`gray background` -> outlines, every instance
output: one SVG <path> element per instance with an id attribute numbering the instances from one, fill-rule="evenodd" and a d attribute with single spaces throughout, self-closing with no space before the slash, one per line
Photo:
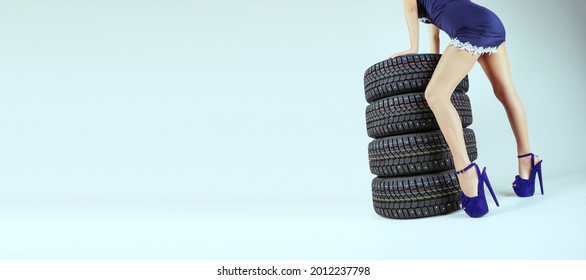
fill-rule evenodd
<path id="1" fill-rule="evenodd" d="M 260 232 L 278 224 L 263 224 L 264 214 L 273 214 L 284 222 L 296 221 L 297 213 L 346 213 L 329 219 L 347 223 L 354 212 L 386 226 L 398 221 L 378 218 L 372 209 L 367 151 L 370 140 L 366 134 L 363 74 L 368 67 L 395 52 L 409 48 L 401 1 L 268 1 L 150 1 L 1 1 L 0 20 L 0 204 L 3 213 L 0 239 L 21 238 L 18 244 L 0 243 L 0 258 L 141 258 L 225 258 L 250 256 L 244 248 L 220 251 L 204 246 L 235 238 L 232 234 L 246 232 L 249 243 L 261 238 L 266 246 L 290 248 L 273 251 L 260 249 L 254 256 L 269 258 L 296 256 L 303 258 L 341 256 L 336 250 L 318 249 L 337 233 L 303 223 L 293 226 L 293 232 L 304 233 L 313 246 L 301 247 L 285 235 L 268 237 Z M 585 100 L 582 84 L 585 67 L 584 1 L 478 1 L 496 13 L 506 26 L 508 48 L 514 82 L 526 109 L 532 150 L 543 159 L 545 187 L 555 194 L 556 186 L 547 179 L 586 172 L 584 141 Z M 480 164 L 486 166 L 494 187 L 503 193 L 508 192 L 517 170 L 516 145 L 504 110 L 493 94 L 479 64 L 470 73 L 472 111 Z M 180 211 L 190 214 L 191 230 L 208 237 L 172 237 L 177 231 L 165 223 L 177 218 Z M 420 53 L 429 51 L 426 25 L 420 24 Z M 402 258 L 398 255 L 358 253 L 364 247 L 358 245 L 350 256 Z M 410 222 L 417 227 L 428 228 L 442 217 Z M 121 223 L 96 222 L 122 216 L 123 211 L 135 212 Z M 552 255 L 558 257 L 584 257 L 583 250 Z M 133 225 L 130 221 L 147 223 L 160 214 L 160 224 Z M 585 234 L 583 221 L 570 230 L 575 234 Z M 413 250 L 410 258 L 431 257 Z M 442 51 L 449 40 L 442 33 Z M 137 239 L 142 234 L 151 234 L 153 238 Z M 235 219 L 224 223 L 223 216 Z"/>

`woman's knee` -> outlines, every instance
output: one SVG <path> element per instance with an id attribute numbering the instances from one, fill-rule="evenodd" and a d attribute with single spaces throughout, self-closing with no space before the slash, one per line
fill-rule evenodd
<path id="1" fill-rule="evenodd" d="M 450 100 L 450 95 L 452 94 L 447 93 L 443 90 L 432 85 L 428 85 L 424 93 L 425 98 L 428 104 L 433 105 L 431 104 L 436 104 L 445 102 Z"/>
<path id="2" fill-rule="evenodd" d="M 510 86 L 494 86 L 493 89 L 494 94 L 497 99 L 501 102 L 505 102 L 511 97 L 512 97 L 516 95 L 516 91 L 513 85 Z"/>

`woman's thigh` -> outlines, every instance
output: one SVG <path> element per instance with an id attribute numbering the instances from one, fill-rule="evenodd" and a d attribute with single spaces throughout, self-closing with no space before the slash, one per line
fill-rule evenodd
<path id="1" fill-rule="evenodd" d="M 504 94 L 513 90 L 514 92 L 514 87 L 511 75 L 509 61 L 505 43 L 502 43 L 499 47 L 496 53 L 488 55 L 482 55 L 479 60 L 479 62 L 483 69 L 493 88 L 495 95 L 500 98 Z"/>
<path id="2" fill-rule="evenodd" d="M 462 81 L 472 68 L 481 55 L 479 54 L 474 54 L 465 50 L 461 50 L 453 46 L 448 46 L 442 55 L 435 69 L 431 79 L 427 87 L 425 94 L 426 98 L 443 97 L 449 97 L 455 89 L 458 83 Z"/>

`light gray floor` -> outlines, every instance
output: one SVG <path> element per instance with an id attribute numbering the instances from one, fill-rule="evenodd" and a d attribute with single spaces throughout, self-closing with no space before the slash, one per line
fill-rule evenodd
<path id="1" fill-rule="evenodd" d="M 369 200 L 363 198 L 342 202 L 271 204 L 250 206 L 245 204 L 183 205 L 120 205 L 2 206 L 0 220 L 0 258 L 5 259 L 470 259 L 584 259 L 586 255 L 586 223 L 583 214 L 586 209 L 586 183 L 580 183 L 584 174 L 580 173 L 560 178 L 546 178 L 546 195 L 524 199 L 515 197 L 503 183 L 496 187 L 501 206 L 497 208 L 489 201 L 491 213 L 480 219 L 470 219 L 461 211 L 439 217 L 409 220 L 393 220 L 375 215 Z"/>

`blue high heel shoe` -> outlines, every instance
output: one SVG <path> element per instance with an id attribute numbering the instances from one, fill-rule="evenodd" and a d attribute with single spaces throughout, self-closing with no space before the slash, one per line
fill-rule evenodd
<path id="1" fill-rule="evenodd" d="M 460 196 L 462 205 L 462 209 L 471 217 L 475 218 L 484 216 L 485 214 L 489 212 L 484 190 L 484 182 L 485 182 L 497 206 L 500 207 L 500 206 L 493 190 L 486 173 L 486 167 L 484 167 L 482 173 L 476 163 L 471 162 L 468 166 L 461 170 L 455 172 L 455 174 L 459 174 L 464 172 L 473 166 L 475 166 L 478 177 L 478 195 L 473 197 L 467 197 L 462 191 Z"/>
<path id="2" fill-rule="evenodd" d="M 517 196 L 522 197 L 530 197 L 534 195 L 535 190 L 535 186 L 536 174 L 538 174 L 540 183 L 541 192 L 542 196 L 544 193 L 543 189 L 542 172 L 541 164 L 543 160 L 541 160 L 536 164 L 534 164 L 534 156 L 537 156 L 532 153 L 525 154 L 516 156 L 519 158 L 525 157 L 531 155 L 531 163 L 532 167 L 530 175 L 528 179 L 522 178 L 517 174 L 513 183 L 513 189 Z"/>

